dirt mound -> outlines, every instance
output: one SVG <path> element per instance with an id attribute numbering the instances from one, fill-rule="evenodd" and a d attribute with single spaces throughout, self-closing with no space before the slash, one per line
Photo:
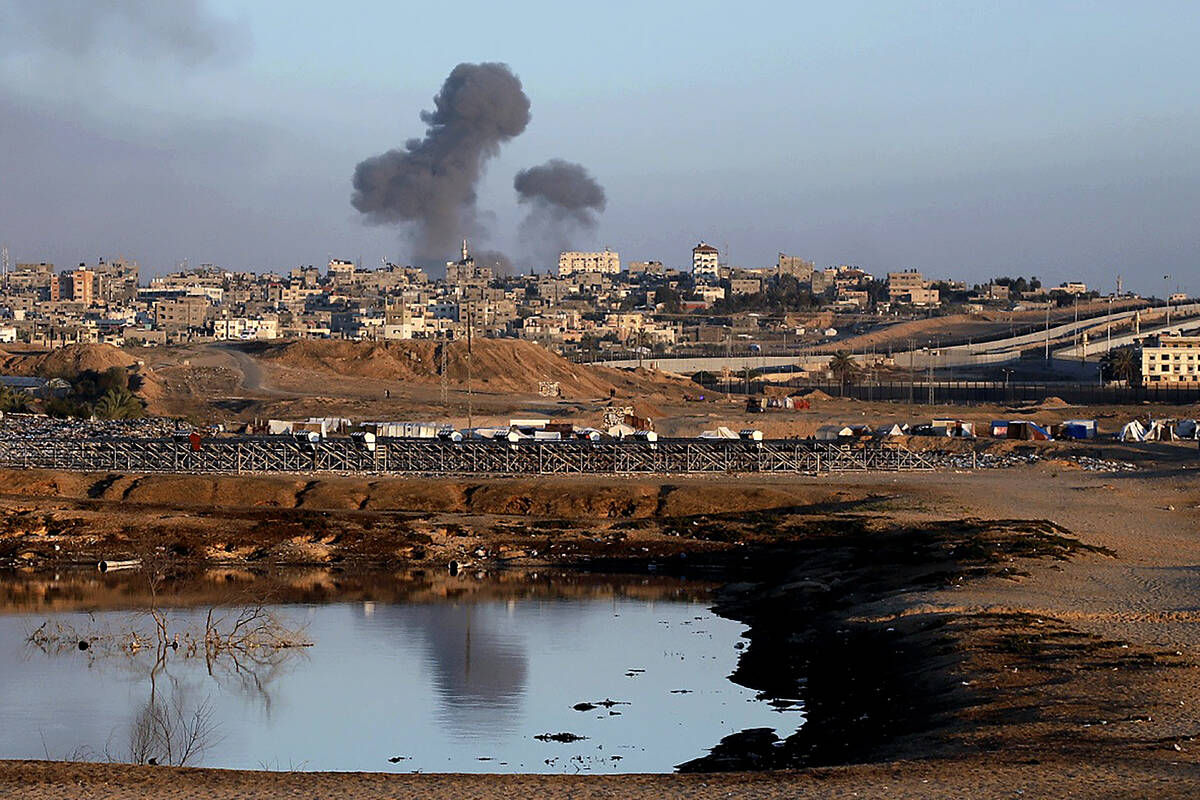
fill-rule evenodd
<path id="1" fill-rule="evenodd" d="M 797 396 L 812 401 L 833 401 L 835 398 L 819 389 L 815 389 L 810 391 L 801 393 L 793 396 Z"/>
<path id="2" fill-rule="evenodd" d="M 677 383 L 680 392 L 686 381 L 645 371 L 629 372 L 574 364 L 535 343 L 518 340 L 480 339 L 473 341 L 469 358 L 466 342 L 402 341 L 379 342 L 325 341 L 296 341 L 269 345 L 250 352 L 267 363 L 291 369 L 381 380 L 435 384 L 442 379 L 443 362 L 448 383 L 460 388 L 466 385 L 469 373 L 477 391 L 538 394 L 541 382 L 557 382 L 564 398 L 597 398 L 617 394 L 670 391 Z"/>
<path id="3" fill-rule="evenodd" d="M 43 377 L 71 377 L 85 371 L 102 372 L 112 367 L 129 368 L 137 363 L 136 359 L 119 349 L 108 344 L 92 345 L 73 345 L 43 353 L 23 355 L 4 355 L 3 368 L 11 374 L 32 375 Z"/>
<path id="4" fill-rule="evenodd" d="M 1044 409 L 1050 409 L 1071 407 L 1071 405 L 1059 397 L 1055 396 L 1050 396 L 1041 401 L 1036 407 Z"/>

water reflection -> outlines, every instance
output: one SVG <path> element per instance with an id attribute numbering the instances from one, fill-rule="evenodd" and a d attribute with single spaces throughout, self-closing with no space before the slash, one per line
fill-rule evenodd
<path id="1" fill-rule="evenodd" d="M 104 578 L 92 591 L 95 575 L 70 576 L 59 586 L 0 580 L 0 596 L 10 600 L 0 624 L 0 758 L 67 757 L 82 745 L 102 754 L 128 737 L 133 751 L 148 712 L 169 713 L 177 696 L 193 704 L 207 703 L 219 737 L 197 763 L 219 767 L 498 772 L 663 771 L 702 754 L 723 737 L 746 728 L 778 726 L 780 714 L 725 678 L 735 667 L 742 626 L 713 616 L 705 607 L 710 587 L 668 579 L 529 575 L 484 581 L 423 576 L 352 576 L 307 571 L 226 579 L 197 574 L 168 582 L 161 590 L 169 631 L 205 629 L 209 607 L 230 586 L 268 588 L 276 599 L 268 609 L 290 629 L 302 629 L 314 647 L 283 650 L 285 657 L 247 660 L 188 657 L 197 639 L 170 635 L 166 654 L 148 648 L 107 657 L 100 650 L 39 649 L 26 643 L 27 634 L 48 618 L 77 628 L 119 629 L 138 616 L 123 610 L 140 602 L 136 583 Z M 562 731 L 581 737 L 568 743 L 534 738 Z M 801 721 L 789 714 L 786 735 Z"/>
<path id="2" fill-rule="evenodd" d="M 461 736 L 486 738 L 493 735 L 515 731 L 522 699 L 525 693 L 528 667 L 527 644 L 524 638 L 493 605 L 455 604 L 414 606 L 386 606 L 377 611 L 372 624 L 385 626 L 401 637 L 419 639 L 440 707 L 439 720 Z"/>

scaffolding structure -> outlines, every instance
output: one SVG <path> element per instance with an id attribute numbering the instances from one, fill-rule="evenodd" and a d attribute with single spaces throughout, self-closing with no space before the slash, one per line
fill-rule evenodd
<path id="1" fill-rule="evenodd" d="M 586 441 L 453 441 L 380 438 L 371 445 L 352 439 L 330 439 L 314 442 L 287 437 L 241 437 L 206 438 L 197 449 L 184 438 L 112 438 L 62 439 L 0 438 L 0 467 L 77 471 L 149 473 L 316 473 L 393 475 L 516 475 L 758 473 L 814 474 L 835 472 L 933 470 L 935 465 L 929 455 L 897 445 L 870 442 L 848 444 L 802 440 L 681 440 L 592 442 Z"/>

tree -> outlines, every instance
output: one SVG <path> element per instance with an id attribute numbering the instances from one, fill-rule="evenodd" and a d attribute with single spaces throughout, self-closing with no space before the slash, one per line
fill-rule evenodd
<path id="1" fill-rule="evenodd" d="M 1124 380 L 1131 386 L 1141 385 L 1141 363 L 1139 355 L 1132 346 L 1113 349 L 1102 357 L 1102 375 L 1107 380 Z"/>
<path id="2" fill-rule="evenodd" d="M 8 386 L 0 386 L 0 412 L 24 412 L 28 410 L 29 404 L 29 396 L 24 392 Z"/>
<path id="3" fill-rule="evenodd" d="M 95 404 L 93 411 L 96 416 L 103 419 L 134 419 L 143 416 L 145 408 L 144 402 L 132 394 L 127 388 L 113 387 L 106 392 Z"/>
<path id="4" fill-rule="evenodd" d="M 656 304 L 662 305 L 662 312 L 670 314 L 676 314 L 681 312 L 681 301 L 679 293 L 667 285 L 663 285 L 655 290 L 655 298 Z"/>
<path id="5" fill-rule="evenodd" d="M 853 357 L 848 351 L 840 350 L 835 353 L 828 365 L 828 369 L 839 381 L 843 393 L 847 383 L 853 383 L 860 369 Z"/>

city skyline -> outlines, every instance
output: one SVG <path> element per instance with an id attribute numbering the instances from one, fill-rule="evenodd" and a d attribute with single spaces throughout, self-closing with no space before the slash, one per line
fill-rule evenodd
<path id="1" fill-rule="evenodd" d="M 1 13 L 0 112 L 4 115 L 0 236 L 15 261 L 51 261 L 63 268 L 101 255 L 134 257 L 150 275 L 171 271 L 183 259 L 232 269 L 279 270 L 335 258 L 410 262 L 411 245 L 398 228 L 364 226 L 349 201 L 355 163 L 425 133 L 420 114 L 456 63 L 508 63 L 532 101 L 529 130 L 501 147 L 478 185 L 481 231 L 465 231 L 483 249 L 501 250 L 527 269 L 518 232 L 524 211 L 512 190 L 513 174 L 556 157 L 585 165 L 605 187 L 608 203 L 594 230 L 578 231 L 572 248 L 620 250 L 623 259 L 686 265 L 689 248 L 702 239 L 718 246 L 730 264 L 762 268 L 781 250 L 824 264 L 855 263 L 877 274 L 909 267 L 978 284 L 995 275 L 1037 275 L 1050 282 L 1079 279 L 1110 291 L 1121 273 L 1127 288 L 1147 294 L 1197 290 L 1200 114 L 1188 76 L 1200 66 L 1189 42 L 1200 12 L 1186 4 L 1159 4 L 1149 11 L 1114 3 L 965 9 L 938 2 L 888 10 L 873 5 L 764 7 L 772 20 L 732 18 L 714 5 L 641 9 L 617 4 L 600 16 L 565 15 L 535 3 L 522 16 L 467 2 L 451 25 L 435 10 L 365 4 L 331 17 L 311 8 L 223 1 L 162 8 L 136 1 L 68 17 L 54 3 L 18 4 Z M 580 34 L 604 47 L 588 50 Z"/>

